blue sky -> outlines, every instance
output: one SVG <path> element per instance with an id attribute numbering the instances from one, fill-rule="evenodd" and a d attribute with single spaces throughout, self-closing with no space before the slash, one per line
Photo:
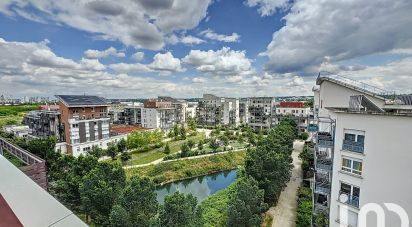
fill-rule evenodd
<path id="1" fill-rule="evenodd" d="M 58 93 L 90 93 L 114 97 L 154 97 L 158 95 L 170 95 L 178 97 L 198 97 L 207 92 L 219 95 L 240 97 L 259 95 L 273 96 L 288 95 L 310 95 L 318 71 L 326 70 L 345 75 L 350 75 L 359 80 L 381 87 L 406 93 L 411 92 L 406 84 L 410 82 L 412 32 L 407 29 L 412 22 L 409 13 L 412 8 L 410 0 L 396 1 L 382 0 L 376 4 L 365 0 L 344 2 L 333 0 L 323 3 L 313 0 L 196 0 L 188 2 L 184 0 L 120 0 L 115 2 L 104 0 L 88 0 L 73 2 L 66 0 L 55 2 L 50 0 L 36 1 L 4 0 L 0 5 L 0 57 L 5 60 L 0 61 L 0 93 L 15 96 L 38 95 L 51 96 Z"/>

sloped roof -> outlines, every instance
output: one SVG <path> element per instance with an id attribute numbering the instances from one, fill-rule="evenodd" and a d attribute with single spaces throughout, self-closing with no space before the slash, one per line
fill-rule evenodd
<path id="1" fill-rule="evenodd" d="M 98 96 L 78 95 L 56 95 L 56 99 L 57 97 L 65 106 L 69 107 L 73 107 L 92 106 L 109 106 L 109 105 L 104 98 Z"/>

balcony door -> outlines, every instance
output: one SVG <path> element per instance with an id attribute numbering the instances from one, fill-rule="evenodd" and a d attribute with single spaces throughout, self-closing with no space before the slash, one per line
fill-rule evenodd
<path id="1" fill-rule="evenodd" d="M 356 207 L 360 207 L 359 206 L 360 188 L 353 185 L 348 184 L 341 182 L 340 194 L 346 194 L 348 197 L 348 201 L 341 201 Z"/>

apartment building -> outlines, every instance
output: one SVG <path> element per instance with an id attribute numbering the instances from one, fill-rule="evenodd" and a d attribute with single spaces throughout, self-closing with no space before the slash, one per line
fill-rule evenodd
<path id="1" fill-rule="evenodd" d="M 173 128 L 176 123 L 176 109 L 172 107 L 172 103 L 163 101 L 146 101 L 143 107 L 140 107 L 141 115 L 141 124 L 143 128 L 157 128 L 161 129 L 166 130 Z"/>
<path id="2" fill-rule="evenodd" d="M 56 149 L 61 150 L 61 152 L 77 156 L 83 154 L 92 149 L 92 146 L 97 146 L 103 148 L 107 148 L 107 144 L 109 143 L 118 141 L 121 137 L 124 138 L 124 136 L 120 136 L 110 137 L 110 133 L 109 124 L 110 120 L 107 109 L 109 105 L 105 99 L 97 96 L 75 95 L 57 95 L 61 113 L 61 124 L 64 134 L 64 142 L 56 145 Z"/>
<path id="3" fill-rule="evenodd" d="M 289 118 L 294 120 L 296 124 L 298 129 L 298 133 L 300 134 L 307 131 L 309 121 L 310 113 L 310 107 L 305 107 L 304 102 L 296 101 L 284 101 L 279 103 L 276 107 L 276 115 L 275 120 L 276 118 L 276 124 L 285 118 Z"/>
<path id="4" fill-rule="evenodd" d="M 158 101 L 169 102 L 171 103 L 171 107 L 175 109 L 175 120 L 176 124 L 182 124 L 186 123 L 186 112 L 188 105 L 188 103 L 184 100 L 180 100 L 167 96 L 158 96 Z"/>
<path id="5" fill-rule="evenodd" d="M 263 129 L 261 130 L 269 130 L 275 123 L 275 118 L 276 114 L 275 109 L 275 98 L 271 97 L 251 97 L 250 99 L 249 97 L 248 108 L 249 116 L 248 125 L 254 129 L 256 131 Z"/>
<path id="6" fill-rule="evenodd" d="M 29 132 L 28 137 L 33 138 L 46 138 L 50 136 L 54 136 L 59 141 L 63 141 L 63 129 L 60 124 L 60 115 L 59 108 L 54 107 L 53 110 L 50 110 L 50 107 L 41 108 L 40 106 L 41 110 L 35 111 L 31 111 L 25 115 L 23 119 L 23 123 L 29 127 Z"/>
<path id="7" fill-rule="evenodd" d="M 249 122 L 250 115 L 249 112 L 249 99 L 245 98 L 244 98 L 239 101 L 239 113 L 240 123 L 243 124 L 248 124 Z"/>
<path id="8" fill-rule="evenodd" d="M 28 138 L 29 136 L 30 128 L 26 125 L 7 125 L 3 126 L 3 131 L 11 134 L 16 137 L 23 138 Z"/>
<path id="9" fill-rule="evenodd" d="M 412 156 L 409 148 L 412 147 L 412 143 L 407 132 L 412 128 L 412 104 L 410 96 L 400 96 L 396 97 L 390 92 L 356 81 L 341 76 L 326 74 L 319 74 L 314 89 L 314 111 L 318 127 L 314 127 L 314 137 L 316 144 L 314 148 L 315 165 L 314 188 L 314 205 L 313 209 L 315 217 L 320 212 L 326 212 L 329 217 L 329 226 L 358 226 L 359 212 L 365 204 L 375 203 L 381 206 L 385 212 L 386 226 L 401 226 L 400 220 L 396 213 L 390 212 L 385 208 L 384 203 L 394 203 L 400 206 L 411 216 L 412 212 L 412 181 L 407 180 L 412 170 L 410 163 Z M 376 215 L 367 215 L 367 226 L 377 226 Z M 346 219 L 341 219 L 340 212 L 348 210 Z"/>
<path id="10" fill-rule="evenodd" d="M 187 103 L 186 112 L 186 119 L 190 118 L 192 119 L 196 119 L 196 111 L 198 104 L 197 102 L 189 102 Z"/>
<path id="11" fill-rule="evenodd" d="M 237 125 L 240 123 L 239 112 L 239 100 L 236 98 L 219 97 L 211 94 L 203 94 L 203 98 L 199 102 L 197 109 L 196 115 L 198 124 L 202 125 L 206 125 L 215 126 L 219 124 L 224 125 Z"/>

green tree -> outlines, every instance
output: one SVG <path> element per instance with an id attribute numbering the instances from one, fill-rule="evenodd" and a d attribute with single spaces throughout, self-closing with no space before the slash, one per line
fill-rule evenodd
<path id="1" fill-rule="evenodd" d="M 181 147 L 181 156 L 183 157 L 187 157 L 190 151 L 190 149 L 187 143 L 183 143 Z"/>
<path id="2" fill-rule="evenodd" d="M 196 121 L 192 118 L 190 118 L 188 122 L 189 122 L 189 129 L 192 131 L 196 131 L 197 125 Z"/>
<path id="3" fill-rule="evenodd" d="M 122 162 L 125 162 L 131 159 L 131 155 L 127 152 L 122 152 L 120 157 Z"/>
<path id="4" fill-rule="evenodd" d="M 195 146 L 195 142 L 191 139 L 189 139 L 187 143 L 188 146 L 191 151 Z"/>
<path id="5" fill-rule="evenodd" d="M 120 194 L 118 202 L 118 205 L 122 207 L 129 215 L 130 221 L 132 224 L 132 226 L 137 226 L 141 227 L 152 226 L 157 222 L 157 216 L 158 204 L 155 191 L 155 186 L 151 180 L 147 178 L 142 178 L 137 176 L 133 176 L 125 187 Z"/>
<path id="6" fill-rule="evenodd" d="M 109 156 L 114 160 L 118 152 L 118 146 L 117 148 L 116 144 L 112 143 L 109 143 L 107 148 L 106 150 L 106 154 Z"/>
<path id="7" fill-rule="evenodd" d="M 262 214 L 267 208 L 267 204 L 264 203 L 264 192 L 257 185 L 257 181 L 250 177 L 245 177 L 236 182 L 234 193 L 230 195 L 228 203 L 228 226 L 250 227 L 254 226 L 259 227 L 262 221 Z"/>
<path id="8" fill-rule="evenodd" d="M 180 134 L 180 129 L 178 125 L 176 125 L 178 124 L 174 125 L 173 130 L 173 134 L 175 138 L 176 140 L 177 138 Z"/>
<path id="9" fill-rule="evenodd" d="M 110 214 L 113 205 L 116 200 L 121 189 L 124 187 L 126 178 L 122 166 L 118 164 L 113 164 L 105 162 L 100 162 L 97 167 L 84 176 L 80 185 L 79 191 L 80 191 L 82 206 L 86 214 L 88 214 L 93 219 L 95 223 L 102 224 L 107 223 L 107 218 Z"/>
<path id="10" fill-rule="evenodd" d="M 96 145 L 93 145 L 90 151 L 88 151 L 88 154 L 97 158 L 100 158 L 103 154 L 104 156 L 104 152 L 103 149 Z"/>
<path id="11" fill-rule="evenodd" d="M 203 140 L 200 140 L 198 143 L 198 150 L 201 150 L 199 151 L 203 150 L 203 142 L 204 144 Z"/>
<path id="12" fill-rule="evenodd" d="M 209 147 L 214 151 L 218 151 L 217 150 L 219 147 L 219 145 L 216 139 L 217 138 L 212 138 L 209 143 Z"/>
<path id="13" fill-rule="evenodd" d="M 161 208 L 159 216 L 160 216 L 160 225 L 166 227 L 178 227 L 185 226 L 189 227 L 193 226 L 194 227 L 199 225 L 199 221 L 200 217 L 199 213 L 197 210 L 197 199 L 191 194 L 186 196 L 178 191 L 173 194 L 165 197 L 164 205 Z"/>
<path id="14" fill-rule="evenodd" d="M 118 205 L 114 205 L 109 217 L 109 222 L 111 227 L 131 227 L 132 225 L 128 212 L 122 207 Z"/>
<path id="15" fill-rule="evenodd" d="M 167 155 L 170 154 L 171 151 L 170 150 L 169 143 L 166 143 L 163 153 Z"/>
<path id="16" fill-rule="evenodd" d="M 306 132 L 303 132 L 301 135 L 301 139 L 303 140 L 307 140 L 309 136 L 310 135 Z"/>
<path id="17" fill-rule="evenodd" d="M 186 128 L 182 125 L 180 129 L 180 136 L 182 140 L 185 140 L 186 138 Z"/>
<path id="18" fill-rule="evenodd" d="M 296 220 L 296 226 L 299 227 L 311 227 L 312 211 L 312 204 L 311 200 L 302 200 L 304 201 L 299 201 L 298 204 Z"/>
<path id="19" fill-rule="evenodd" d="M 117 144 L 117 148 L 120 153 L 122 153 L 126 150 L 127 144 L 126 140 L 123 138 L 122 139 L 121 138 Z"/>

